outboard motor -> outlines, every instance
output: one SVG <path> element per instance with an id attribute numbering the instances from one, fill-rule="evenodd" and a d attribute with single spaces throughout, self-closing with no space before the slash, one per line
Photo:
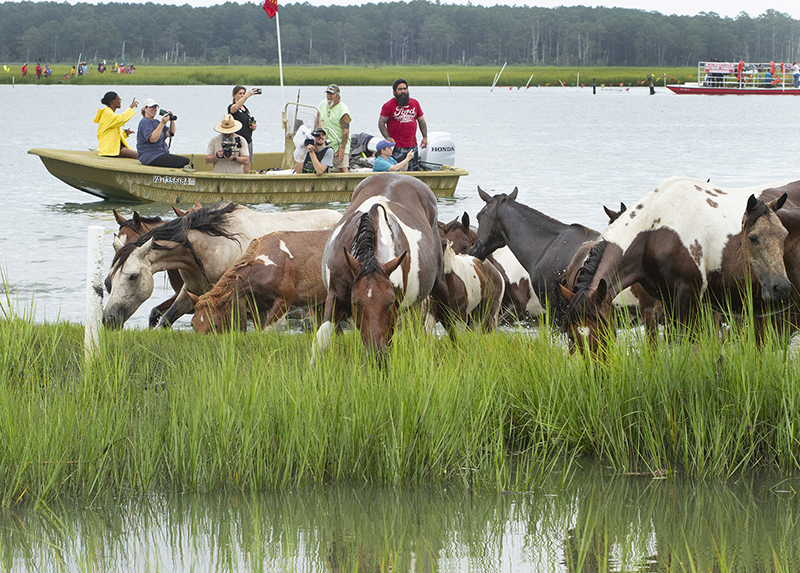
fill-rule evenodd
<path id="1" fill-rule="evenodd" d="M 455 166 L 455 146 L 450 134 L 446 132 L 432 132 L 428 134 L 428 143 L 426 148 L 419 150 L 420 164 L 423 169 L 437 171 L 441 169 L 442 165 Z"/>

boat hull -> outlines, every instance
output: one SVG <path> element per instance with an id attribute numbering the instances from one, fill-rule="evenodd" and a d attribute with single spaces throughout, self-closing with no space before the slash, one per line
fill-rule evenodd
<path id="1" fill-rule="evenodd" d="M 684 84 L 680 85 L 667 85 L 667 88 L 679 95 L 689 94 L 704 95 L 800 95 L 800 88 L 786 87 L 761 88 L 757 87 L 725 87 L 699 86 L 696 84 Z"/>
<path id="2" fill-rule="evenodd" d="M 134 202 L 192 203 L 198 201 L 204 204 L 228 200 L 246 204 L 277 203 L 319 203 L 348 202 L 356 186 L 373 172 L 336 173 L 319 176 L 312 174 L 279 174 L 268 171 L 243 175 L 215 174 L 205 164 L 203 154 L 186 155 L 199 170 L 190 172 L 142 165 L 136 160 L 98 156 L 95 151 L 72 151 L 48 149 L 30 149 L 29 153 L 38 156 L 51 174 L 74 188 L 107 200 Z M 429 186 L 437 197 L 450 197 L 454 195 L 459 178 L 468 174 L 466 169 L 444 166 L 440 171 L 411 172 L 407 175 L 418 178 Z M 254 156 L 254 169 L 265 170 L 280 166 L 284 153 L 265 153 Z"/>

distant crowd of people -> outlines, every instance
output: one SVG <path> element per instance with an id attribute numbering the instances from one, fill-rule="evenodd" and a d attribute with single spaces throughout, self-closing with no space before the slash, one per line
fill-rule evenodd
<path id="1" fill-rule="evenodd" d="M 190 164 L 188 158 L 170 153 L 171 138 L 175 136 L 177 116 L 170 111 L 161 109 L 153 98 L 144 101 L 136 139 L 136 151 L 128 144 L 127 139 L 133 131 L 123 127 L 135 114 L 138 103 L 135 98 L 124 112 L 116 113 L 122 106 L 120 96 L 115 92 L 107 92 L 101 100 L 104 107 L 97 111 L 94 122 L 98 124 L 98 153 L 103 156 L 139 159 L 142 164 L 162 167 L 183 168 Z M 419 149 L 427 147 L 427 127 L 419 101 L 409 96 L 408 81 L 399 78 L 392 85 L 393 97 L 381 107 L 377 125 L 382 137 L 374 146 L 374 171 L 420 171 Z M 325 98 L 318 106 L 314 128 L 309 137 L 296 147 L 294 173 L 321 175 L 327 173 L 349 173 L 351 144 L 351 117 L 349 109 L 342 101 L 339 85 L 331 84 L 325 89 Z M 261 94 L 261 90 L 237 85 L 232 89 L 232 99 L 221 121 L 213 127 L 218 134 L 209 141 L 204 160 L 216 173 L 249 174 L 253 158 L 253 135 L 258 125 L 246 104 L 252 96 Z M 419 147 L 417 143 L 417 128 L 422 135 Z"/>

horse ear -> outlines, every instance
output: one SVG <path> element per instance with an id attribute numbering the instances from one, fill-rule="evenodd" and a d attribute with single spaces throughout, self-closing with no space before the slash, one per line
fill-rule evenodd
<path id="1" fill-rule="evenodd" d="M 137 228 L 141 228 L 142 227 L 142 223 L 141 218 L 138 212 L 134 210 L 132 219 L 134 224 Z"/>
<path id="2" fill-rule="evenodd" d="M 575 293 L 562 284 L 558 283 L 559 291 L 562 297 L 567 303 L 571 302 L 571 301 Z"/>
<path id="3" fill-rule="evenodd" d="M 123 226 L 126 222 L 127 224 L 127 220 L 114 209 L 113 212 L 116 222 L 121 226 Z"/>
<path id="4" fill-rule="evenodd" d="M 360 271 L 363 264 L 350 254 L 350 253 L 344 246 L 343 248 L 344 254 L 349 268 L 354 277 L 356 277 Z"/>
<path id="5" fill-rule="evenodd" d="M 787 193 L 785 193 L 780 197 L 766 204 L 774 211 L 779 210 L 785 203 L 788 197 Z"/>
<path id="6" fill-rule="evenodd" d="M 478 186 L 478 192 L 479 196 L 483 201 L 488 203 L 491 199 L 491 197 Z"/>
<path id="7" fill-rule="evenodd" d="M 391 275 L 402 263 L 408 251 L 404 251 L 401 255 L 383 265 L 384 270 L 387 276 Z M 448 243 L 449 246 L 449 240 Z"/>
<path id="8" fill-rule="evenodd" d="M 514 201 L 515 200 L 516 200 L 518 193 L 518 189 L 516 186 L 513 191 L 508 196 L 508 200 Z"/>
<path id="9" fill-rule="evenodd" d="M 185 217 L 187 213 L 186 211 L 183 211 L 179 209 L 173 205 L 172 208 L 175 213 L 177 217 Z"/>
<path id="10" fill-rule="evenodd" d="M 609 209 L 604 205 L 603 208 L 609 220 L 609 222 L 613 222 L 618 215 L 614 212 Z"/>
<path id="11" fill-rule="evenodd" d="M 755 196 L 755 195 L 750 194 L 752 195 L 748 198 L 748 200 L 746 208 L 746 213 L 750 213 L 754 210 L 756 206 L 758 201 Z"/>
<path id="12" fill-rule="evenodd" d="M 470 219 L 468 213 L 464 212 L 462 216 L 461 223 L 466 230 L 469 230 L 470 223 Z"/>
<path id="13" fill-rule="evenodd" d="M 186 293 L 192 304 L 196 306 L 198 301 L 200 297 L 191 292 L 187 290 L 185 290 Z"/>
<path id="14" fill-rule="evenodd" d="M 139 247 L 138 252 L 139 256 L 144 256 L 148 254 L 153 247 L 154 239 L 150 237 L 144 244 Z"/>
<path id="15" fill-rule="evenodd" d="M 620 209 L 619 213 L 620 215 L 625 212 L 627 211 L 627 209 L 626 205 L 622 202 L 620 202 Z"/>

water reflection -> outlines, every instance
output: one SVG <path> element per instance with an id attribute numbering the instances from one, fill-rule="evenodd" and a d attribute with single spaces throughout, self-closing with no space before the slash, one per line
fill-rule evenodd
<path id="1" fill-rule="evenodd" d="M 76 505 L 33 509 L 7 509 L 0 512 L 0 571 L 61 571 L 98 570 L 378 572 L 393 571 L 580 571 L 586 573 L 608 571 L 792 571 L 799 555 L 797 479 L 779 481 L 753 476 L 730 482 L 693 482 L 676 475 L 665 479 L 612 475 L 602 468 L 591 467 L 568 476 L 554 476 L 550 485 L 532 492 L 493 494 L 452 487 L 393 488 L 344 485 L 277 493 L 185 495 L 165 494 L 139 500 L 93 500 L 89 508 Z"/>

